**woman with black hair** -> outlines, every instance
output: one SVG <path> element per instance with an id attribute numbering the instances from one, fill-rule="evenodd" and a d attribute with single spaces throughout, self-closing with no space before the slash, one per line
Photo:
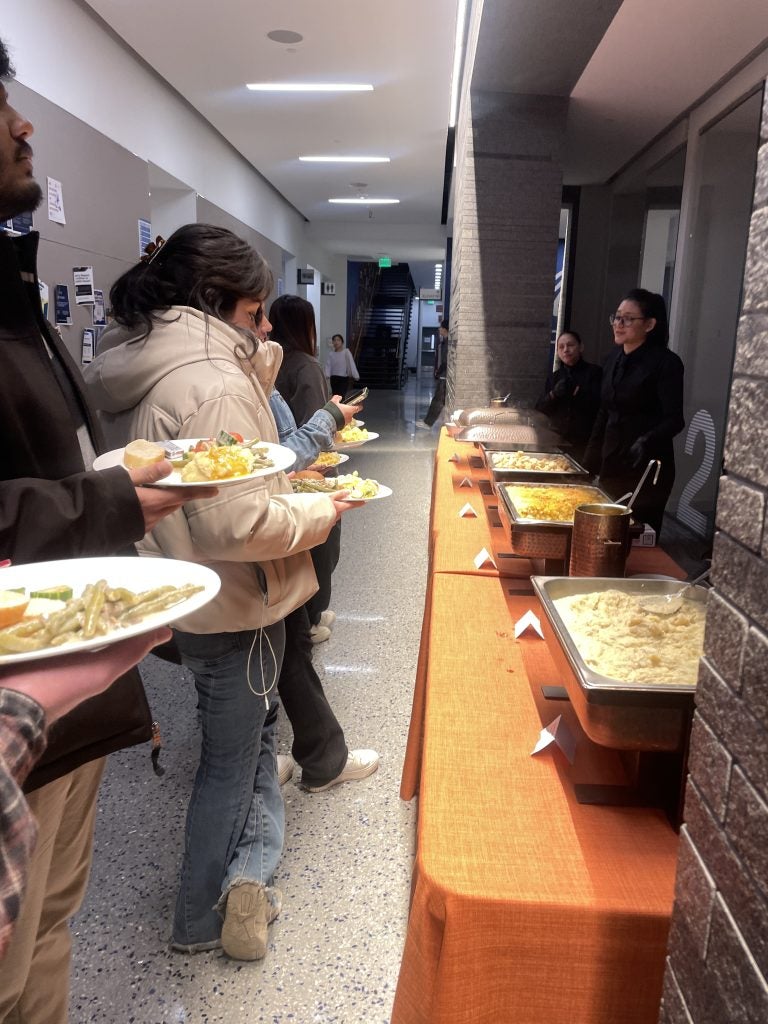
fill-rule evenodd
<path id="1" fill-rule="evenodd" d="M 669 337 L 666 305 L 662 296 L 643 289 L 632 289 L 609 318 L 613 328 L 615 348 L 603 365 L 601 404 L 584 458 L 586 467 L 599 475 L 601 486 L 615 499 L 634 489 L 645 466 L 650 459 L 660 459 L 661 469 L 656 487 L 647 482 L 634 505 L 635 518 L 652 526 L 659 537 L 665 508 L 675 477 L 673 438 L 684 429 L 683 404 L 683 363 L 667 346 Z"/>
<path id="2" fill-rule="evenodd" d="M 215 499 L 192 502 L 160 524 L 141 541 L 140 552 L 210 564 L 222 580 L 220 592 L 205 608 L 175 623 L 174 635 L 184 663 L 194 675 L 202 730 L 201 757 L 187 812 L 185 847 L 171 938 L 172 948 L 189 953 L 221 947 L 232 959 L 255 960 L 265 956 L 268 925 L 280 910 L 281 894 L 271 881 L 283 847 L 284 809 L 276 772 L 277 681 L 283 656 L 285 616 L 304 603 L 317 587 L 307 549 L 323 541 L 342 513 L 352 506 L 341 491 L 330 495 L 295 495 L 283 473 L 222 488 Z M 230 231 L 212 225 L 191 224 L 177 230 L 150 258 L 123 274 L 110 292 L 116 323 L 105 332 L 98 356 L 85 370 L 95 406 L 109 413 L 113 438 L 121 444 L 140 437 L 156 440 L 217 436 L 221 429 L 276 443 L 279 435 L 267 400 L 283 357 L 279 345 L 258 339 L 257 332 L 273 280 L 268 266 L 257 252 Z"/>

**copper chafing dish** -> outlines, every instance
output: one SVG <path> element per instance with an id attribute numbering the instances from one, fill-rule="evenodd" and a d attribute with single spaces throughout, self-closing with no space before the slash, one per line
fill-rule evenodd
<path id="1" fill-rule="evenodd" d="M 696 683 L 631 683 L 601 675 L 589 667 L 582 658 L 554 602 L 559 598 L 580 594 L 616 590 L 636 595 L 657 596 L 679 592 L 681 585 L 680 581 L 663 580 L 532 576 L 531 581 L 558 642 L 551 650 L 564 686 L 586 734 L 598 744 L 620 750 L 647 751 L 676 751 L 684 744 L 693 706 Z M 686 594 L 686 600 L 707 601 L 707 588 L 694 587 Z"/>
<path id="2" fill-rule="evenodd" d="M 495 486 L 499 497 L 499 510 L 502 521 L 506 521 L 509 532 L 512 553 L 523 557 L 567 560 L 573 525 L 573 521 L 532 519 L 521 515 L 510 493 L 510 489 L 540 488 L 543 484 L 527 482 L 513 483 L 498 481 Z M 590 491 L 594 496 L 590 497 L 584 496 L 583 501 L 604 502 L 611 501 L 599 488 L 582 485 L 556 482 L 544 485 L 557 489 Z"/>

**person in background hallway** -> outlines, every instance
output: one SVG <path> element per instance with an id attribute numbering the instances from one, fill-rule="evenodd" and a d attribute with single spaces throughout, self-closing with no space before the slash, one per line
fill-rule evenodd
<path id="1" fill-rule="evenodd" d="M 343 336 L 335 333 L 332 338 L 332 350 L 328 355 L 325 365 L 325 373 L 330 382 L 331 393 L 339 395 L 343 398 L 348 392 L 351 380 L 359 381 L 359 374 L 353 356 L 349 349 L 345 347 Z"/>
<path id="2" fill-rule="evenodd" d="M 580 337 L 576 331 L 565 331 L 557 339 L 556 350 L 559 366 L 548 374 L 543 393 L 536 403 L 535 409 L 546 414 L 565 445 L 570 446 L 570 452 L 577 461 L 581 460 L 592 430 L 600 402 L 601 368 L 582 359 L 583 345 Z"/>
<path id="3" fill-rule="evenodd" d="M 599 475 L 601 486 L 615 499 L 633 490 L 649 460 L 661 460 L 661 469 L 657 486 L 647 482 L 634 505 L 635 518 L 650 525 L 659 537 L 665 508 L 675 477 L 673 438 L 684 429 L 683 402 L 683 362 L 667 348 L 669 337 L 666 305 L 662 296 L 643 289 L 632 289 L 609 318 L 613 331 L 615 348 L 603 365 L 601 404 L 584 457 L 585 468 Z"/>
<path id="4" fill-rule="evenodd" d="M 282 347 L 284 355 L 275 386 L 287 403 L 298 427 L 303 427 L 321 407 L 327 408 L 336 416 L 339 431 L 344 426 L 329 401 L 328 384 L 316 357 L 317 341 L 314 310 L 310 302 L 296 295 L 283 295 L 274 300 L 269 310 L 269 318 L 272 323 L 271 337 Z M 341 523 L 338 523 L 331 531 L 326 542 L 313 548 L 311 552 L 319 589 L 307 602 L 312 643 L 324 642 L 330 638 L 335 615 L 330 609 L 332 577 L 340 556 Z"/>
<path id="5" fill-rule="evenodd" d="M 56 721 L 83 701 L 103 692 L 119 676 L 135 665 L 156 645 L 170 638 L 171 630 L 163 627 L 107 647 L 97 652 L 63 655 L 41 662 L 35 661 L 0 671 L 0 961 L 2 961 L 21 907 L 29 870 L 29 860 L 37 838 L 38 826 L 20 787 L 47 745 L 46 730 Z"/>
<path id="6" fill-rule="evenodd" d="M 120 466 L 97 473 L 90 470 L 95 455 L 104 449 L 100 430 L 85 397 L 80 370 L 42 314 L 36 266 L 38 231 L 15 237 L 0 233 L 0 373 L 4 395 L 0 408 L 0 552 L 15 563 L 131 553 L 131 545 L 192 496 L 181 489 L 146 487 L 172 471 L 169 462 L 127 472 Z M 23 786 L 40 832 L 30 863 L 26 895 L 0 971 L 0 1021 L 28 1024 L 65 1024 L 68 1014 L 71 941 L 68 919 L 79 909 L 87 886 L 98 791 L 106 753 L 150 739 L 151 717 L 138 672 L 132 668 L 103 693 L 78 706 L 59 720 L 46 749 Z M 0 221 L 38 208 L 43 192 L 33 176 L 32 123 L 12 108 L 4 83 L 14 76 L 6 47 L 0 41 Z M 205 493 L 194 487 L 198 500 Z"/>
<path id="7" fill-rule="evenodd" d="M 437 381 L 434 394 L 424 419 L 416 421 L 417 429 L 427 430 L 431 429 L 443 410 L 445 404 L 449 330 L 447 319 L 443 319 L 439 325 L 437 348 L 436 346 L 434 376 Z"/>

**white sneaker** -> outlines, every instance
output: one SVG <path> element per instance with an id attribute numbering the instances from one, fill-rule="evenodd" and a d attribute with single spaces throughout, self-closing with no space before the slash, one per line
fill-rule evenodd
<path id="1" fill-rule="evenodd" d="M 310 636 L 312 644 L 318 644 L 328 640 L 331 635 L 331 630 L 327 627 L 323 625 L 310 626 Z"/>
<path id="2" fill-rule="evenodd" d="M 319 625 L 331 629 L 335 623 L 336 615 L 332 610 L 324 610 L 320 616 Z"/>
<path id="3" fill-rule="evenodd" d="M 416 429 L 421 430 L 432 430 L 431 426 L 427 424 L 424 420 L 416 420 L 415 425 Z"/>
<path id="4" fill-rule="evenodd" d="M 349 751 L 346 765 L 338 776 L 324 785 L 317 786 L 301 785 L 308 793 L 319 793 L 327 790 L 338 784 L 348 781 L 355 781 L 363 779 L 374 773 L 379 765 L 379 754 L 375 751 L 368 748 Z"/>
<path id="5" fill-rule="evenodd" d="M 277 775 L 280 786 L 284 785 L 292 778 L 295 767 L 295 763 L 294 758 L 290 755 L 277 754 Z"/>

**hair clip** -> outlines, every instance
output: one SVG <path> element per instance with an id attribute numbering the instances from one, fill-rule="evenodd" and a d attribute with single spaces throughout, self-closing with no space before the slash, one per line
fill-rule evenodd
<path id="1" fill-rule="evenodd" d="M 151 240 L 145 247 L 144 255 L 140 256 L 140 261 L 145 263 L 150 265 L 165 244 L 165 240 L 162 236 L 158 235 L 153 243 Z"/>

